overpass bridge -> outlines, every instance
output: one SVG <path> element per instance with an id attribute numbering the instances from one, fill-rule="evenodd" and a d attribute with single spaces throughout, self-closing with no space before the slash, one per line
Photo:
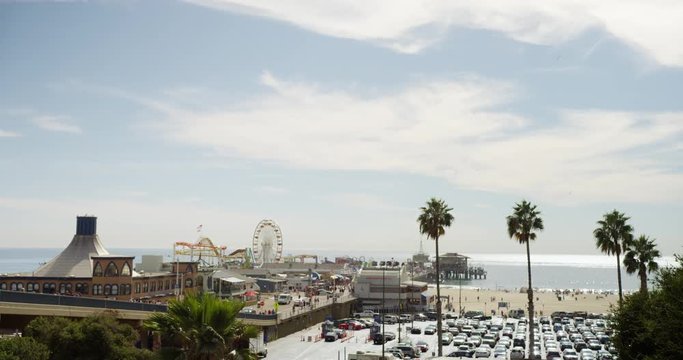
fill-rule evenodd
<path id="1" fill-rule="evenodd" d="M 0 290 L 0 328 L 9 330 L 22 329 L 32 320 L 39 316 L 59 316 L 73 318 L 81 318 L 107 311 L 113 311 L 120 320 L 133 326 L 139 328 L 144 320 L 153 312 L 166 312 L 168 307 L 164 304 L 154 304 L 71 296 Z M 273 340 L 287 335 L 323 321 L 328 317 L 341 318 L 350 316 L 356 299 L 350 295 L 344 295 L 339 297 L 327 299 L 323 298 L 314 306 L 307 308 L 285 308 L 276 313 L 268 314 L 258 314 L 240 313 L 239 316 L 243 323 L 262 328 L 268 339 Z"/>

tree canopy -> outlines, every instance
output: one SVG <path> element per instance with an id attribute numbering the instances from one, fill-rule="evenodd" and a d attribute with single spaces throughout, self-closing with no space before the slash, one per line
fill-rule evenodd
<path id="1" fill-rule="evenodd" d="M 0 339 L 0 360 L 48 360 L 50 357 L 50 352 L 48 348 L 45 344 L 40 343 L 34 339 L 29 337 L 21 337 L 18 336 Z"/>
<path id="2" fill-rule="evenodd" d="M 661 256 L 659 250 L 656 249 L 656 245 L 653 240 L 644 235 L 641 235 L 630 243 L 625 254 L 624 263 L 626 270 L 629 274 L 637 273 L 641 283 L 640 292 L 647 292 L 647 274 L 659 270 L 659 265 L 655 260 Z"/>
<path id="3" fill-rule="evenodd" d="M 50 352 L 49 359 L 54 360 L 100 359 L 105 360 L 140 360 L 153 358 L 153 352 L 136 348 L 134 344 L 138 337 L 137 332 L 129 325 L 120 323 L 112 314 L 103 313 L 78 320 L 74 320 L 58 317 L 39 317 L 30 322 L 24 331 L 24 336 L 30 337 L 49 348 Z"/>
<path id="4" fill-rule="evenodd" d="M 651 293 L 638 292 L 626 297 L 621 306 L 613 309 L 615 335 L 614 342 L 619 352 L 619 358 L 625 360 L 654 360 L 679 359 L 683 353 L 683 300 L 683 257 L 675 256 L 679 266 L 662 268 L 655 279 L 655 288 Z"/>
<path id="5" fill-rule="evenodd" d="M 234 358 L 249 359 L 255 358 L 255 354 L 250 350 L 249 339 L 257 336 L 258 332 L 256 328 L 244 324 L 236 317 L 245 304 L 238 301 L 220 299 L 212 294 L 188 294 L 181 300 L 171 300 L 168 305 L 168 311 L 164 313 L 154 313 L 144 323 L 145 328 L 159 333 L 162 337 L 162 347 L 160 354 L 164 358 L 195 360 L 232 359 Z"/>

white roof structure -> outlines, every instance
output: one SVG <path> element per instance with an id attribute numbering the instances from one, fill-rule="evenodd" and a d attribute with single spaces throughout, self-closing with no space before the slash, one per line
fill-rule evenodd
<path id="1" fill-rule="evenodd" d="M 104 247 L 95 233 L 94 235 L 75 235 L 69 245 L 57 256 L 41 266 L 34 272 L 34 276 L 43 277 L 92 277 L 93 266 L 91 257 L 109 255 L 109 253 Z"/>

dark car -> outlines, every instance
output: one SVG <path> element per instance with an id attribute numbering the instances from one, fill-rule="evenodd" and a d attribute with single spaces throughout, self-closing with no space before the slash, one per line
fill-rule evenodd
<path id="1" fill-rule="evenodd" d="M 420 327 L 414 327 L 410 330 L 411 334 L 421 334 L 422 332 L 422 331 Z"/>
<path id="2" fill-rule="evenodd" d="M 472 358 L 474 354 L 475 350 L 470 348 L 466 345 L 460 345 L 457 350 L 449 354 L 448 353 L 448 357 L 463 357 Z"/>
<path id="3" fill-rule="evenodd" d="M 381 333 L 377 333 L 373 335 L 373 344 L 377 345 L 386 343 L 389 340 L 386 335 L 384 335 Z"/>
<path id="4" fill-rule="evenodd" d="M 429 311 L 431 312 L 426 312 L 425 314 L 429 320 L 437 320 L 437 313 L 433 311 Z"/>

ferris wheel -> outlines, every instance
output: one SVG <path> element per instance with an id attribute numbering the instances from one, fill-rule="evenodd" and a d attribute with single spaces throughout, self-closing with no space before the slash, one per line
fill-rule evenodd
<path id="1" fill-rule="evenodd" d="M 253 237 L 253 253 L 254 265 L 259 267 L 266 263 L 274 263 L 281 262 L 283 245 L 282 232 L 279 226 L 273 220 L 265 219 L 258 223 L 255 229 Z"/>

